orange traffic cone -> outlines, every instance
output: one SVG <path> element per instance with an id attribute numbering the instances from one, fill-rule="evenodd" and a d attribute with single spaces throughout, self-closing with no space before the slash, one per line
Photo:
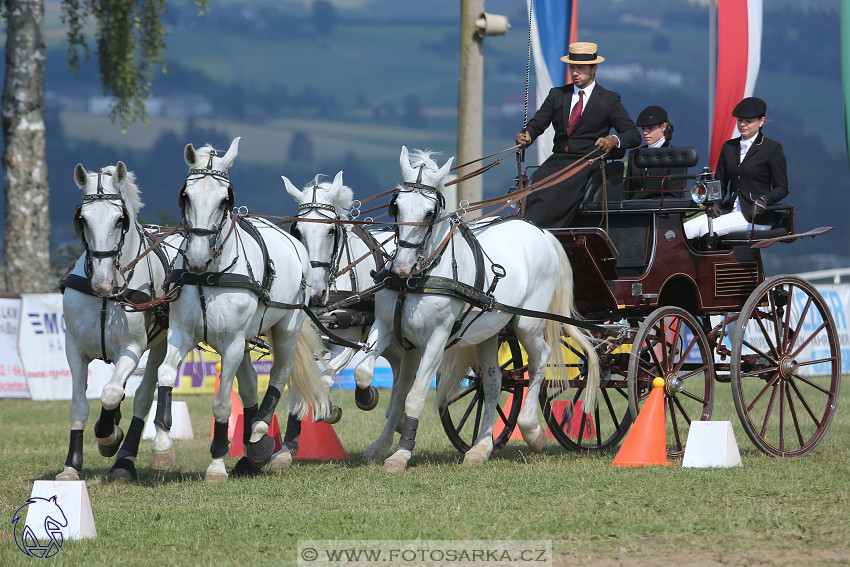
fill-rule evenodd
<path id="1" fill-rule="evenodd" d="M 325 461 L 337 459 L 347 459 L 348 455 L 344 449 L 332 426 L 324 422 L 313 422 L 312 413 L 310 409 L 301 421 L 301 432 L 299 438 L 297 454 L 292 458 L 299 460 L 320 460 Z"/>
<path id="2" fill-rule="evenodd" d="M 244 423 L 244 414 L 240 413 L 237 417 L 235 430 L 230 449 L 229 457 L 233 458 L 244 456 L 244 443 L 243 439 Z M 273 415 L 272 420 L 269 426 L 268 435 L 274 439 L 275 443 L 274 453 L 278 451 L 282 448 L 282 437 L 277 416 Z"/>
<path id="3" fill-rule="evenodd" d="M 632 466 L 669 465 L 666 453 L 666 435 L 664 397 L 664 382 L 663 378 L 658 377 L 653 380 L 653 389 L 623 443 L 611 466 Z"/>
<path id="4" fill-rule="evenodd" d="M 494 425 L 492 437 L 495 439 L 501 435 L 506 425 L 497 413 L 494 421 Z M 522 436 L 519 428 L 515 426 L 508 440 L 522 440 Z M 512 407 L 513 399 L 513 394 L 510 394 L 509 398 L 502 407 L 507 410 Z M 523 403 L 525 399 L 525 389 L 523 389 L 522 399 Z"/>
<path id="5" fill-rule="evenodd" d="M 228 422 L 228 438 L 232 440 L 235 438 L 235 430 L 238 417 L 243 413 L 243 406 L 239 397 L 235 390 L 231 389 L 231 413 Z M 216 363 L 216 374 L 214 391 L 214 395 L 217 394 L 220 384 L 220 377 L 221 363 Z M 212 416 L 212 421 L 210 438 L 212 438 L 214 434 L 215 418 Z"/>

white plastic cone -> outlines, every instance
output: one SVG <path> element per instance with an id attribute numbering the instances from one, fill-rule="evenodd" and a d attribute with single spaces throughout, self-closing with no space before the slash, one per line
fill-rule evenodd
<path id="1" fill-rule="evenodd" d="M 60 530 L 64 539 L 76 539 L 93 538 L 97 535 L 90 501 L 85 481 L 35 481 L 33 487 L 27 511 L 26 524 L 41 541 L 51 538 L 45 528 L 46 521 L 52 528 Z"/>
<path id="2" fill-rule="evenodd" d="M 682 464 L 682 468 L 700 468 L 741 466 L 742 462 L 732 426 L 731 421 L 692 421 L 691 423 Z"/>

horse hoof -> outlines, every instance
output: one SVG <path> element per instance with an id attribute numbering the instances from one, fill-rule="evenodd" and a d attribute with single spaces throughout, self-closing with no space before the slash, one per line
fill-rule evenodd
<path id="1" fill-rule="evenodd" d="M 251 478 L 258 476 L 262 473 L 262 469 L 253 465 L 249 459 L 245 457 L 241 457 L 232 470 L 231 473 L 234 477 Z"/>
<path id="2" fill-rule="evenodd" d="M 523 438 L 533 453 L 539 453 L 543 451 L 547 441 L 547 436 L 544 429 L 537 425 L 534 432 L 528 437 L 523 433 Z"/>
<path id="3" fill-rule="evenodd" d="M 176 463 L 176 453 L 173 448 L 173 447 L 165 451 L 153 451 L 151 457 L 151 469 L 162 471 L 170 470 Z"/>
<path id="4" fill-rule="evenodd" d="M 77 470 L 72 467 L 65 466 L 63 471 L 56 475 L 55 480 L 58 481 L 80 481 L 79 475 Z"/>
<path id="5" fill-rule="evenodd" d="M 331 410 L 331 415 L 322 420 L 323 422 L 331 425 L 335 424 L 339 422 L 342 416 L 342 408 L 336 405 L 332 405 Z"/>
<path id="6" fill-rule="evenodd" d="M 365 388 L 360 388 L 359 386 L 355 388 L 355 401 L 358 408 L 365 411 L 371 411 L 377 406 L 379 399 L 379 394 L 377 390 L 374 386 L 369 386 Z"/>
<path id="7" fill-rule="evenodd" d="M 245 444 L 245 456 L 252 462 L 254 466 L 261 467 L 267 464 L 271 458 L 274 452 L 275 442 L 273 438 L 267 434 L 264 434 L 259 441 L 253 443 L 249 442 Z"/>
<path id="8" fill-rule="evenodd" d="M 385 461 L 382 467 L 383 472 L 388 473 L 399 473 L 405 471 L 408 464 L 402 460 L 395 460 L 390 458 Z"/>
<path id="9" fill-rule="evenodd" d="M 480 466 L 485 464 L 489 456 L 489 451 L 482 448 L 474 447 L 465 453 L 463 461 L 463 465 L 468 466 Z"/>
<path id="10" fill-rule="evenodd" d="M 226 472 L 212 471 L 208 470 L 205 475 L 204 479 L 205 483 L 211 483 L 226 482 L 228 479 L 228 475 Z"/>
<path id="11" fill-rule="evenodd" d="M 293 456 L 289 448 L 285 447 L 281 450 L 273 455 L 268 465 L 271 470 L 280 470 L 291 467 L 293 460 Z"/>
<path id="12" fill-rule="evenodd" d="M 125 481 L 134 483 L 138 482 L 138 475 L 133 461 L 127 458 L 123 458 L 116 461 L 116 462 L 109 471 L 107 477 L 108 482 Z"/>
<path id="13" fill-rule="evenodd" d="M 387 451 L 382 451 L 370 445 L 365 448 L 362 460 L 364 463 L 371 464 L 379 464 L 385 459 L 387 455 Z"/>
<path id="14" fill-rule="evenodd" d="M 124 433 L 120 426 L 116 425 L 114 435 L 103 439 L 98 438 L 98 449 L 101 455 L 108 458 L 114 456 L 119 449 L 124 437 Z M 110 443 L 109 440 L 114 437 L 115 441 Z"/>

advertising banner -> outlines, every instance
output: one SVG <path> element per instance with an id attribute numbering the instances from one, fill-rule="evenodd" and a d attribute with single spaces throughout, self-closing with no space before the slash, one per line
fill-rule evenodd
<path id="1" fill-rule="evenodd" d="M 25 373 L 17 349 L 17 344 L 21 307 L 21 298 L 15 297 L 13 298 L 0 298 L 0 397 L 17 398 L 30 398 Z"/>

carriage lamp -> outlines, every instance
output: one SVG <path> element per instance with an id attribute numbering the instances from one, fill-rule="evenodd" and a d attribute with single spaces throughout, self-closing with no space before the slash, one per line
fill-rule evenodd
<path id="1" fill-rule="evenodd" d="M 691 196 L 693 201 L 698 204 L 709 203 L 718 201 L 722 198 L 720 182 L 713 178 L 714 173 L 709 167 L 704 167 L 698 175 L 691 187 Z"/>

